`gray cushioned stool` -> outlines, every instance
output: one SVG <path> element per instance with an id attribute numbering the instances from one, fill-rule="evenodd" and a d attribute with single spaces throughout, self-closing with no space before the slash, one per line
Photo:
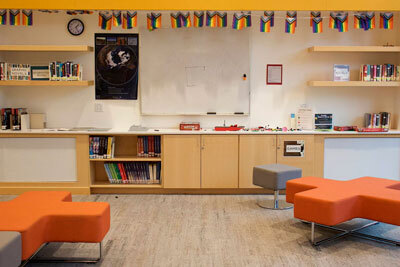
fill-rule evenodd
<path id="1" fill-rule="evenodd" d="M 0 266 L 4 266 L 11 267 L 18 266 L 21 264 L 22 250 L 21 236 L 19 232 L 7 231 L 0 231 Z"/>
<path id="2" fill-rule="evenodd" d="M 299 168 L 289 166 L 280 164 L 269 164 L 267 165 L 263 165 L 257 166 L 253 168 L 253 184 L 260 186 L 264 188 L 274 190 L 274 200 L 272 204 L 271 201 L 263 201 L 257 203 L 260 207 L 270 209 L 287 209 L 293 207 L 285 201 L 279 201 L 279 190 L 286 189 L 286 182 L 289 180 L 302 177 L 302 170 Z"/>

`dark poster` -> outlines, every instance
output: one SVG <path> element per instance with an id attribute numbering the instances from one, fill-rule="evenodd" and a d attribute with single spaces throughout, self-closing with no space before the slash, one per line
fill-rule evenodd
<path id="1" fill-rule="evenodd" d="M 138 34 L 95 34 L 95 71 L 96 93 L 96 99 L 137 99 L 138 91 L 138 80 L 139 46 L 139 38 Z"/>

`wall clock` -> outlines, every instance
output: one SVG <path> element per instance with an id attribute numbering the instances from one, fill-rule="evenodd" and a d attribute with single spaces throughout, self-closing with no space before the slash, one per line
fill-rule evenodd
<path id="1" fill-rule="evenodd" d="M 84 25 L 82 21 L 78 19 L 73 19 L 68 22 L 67 30 L 68 28 L 69 33 L 75 36 L 78 36 L 82 34 L 84 30 Z"/>

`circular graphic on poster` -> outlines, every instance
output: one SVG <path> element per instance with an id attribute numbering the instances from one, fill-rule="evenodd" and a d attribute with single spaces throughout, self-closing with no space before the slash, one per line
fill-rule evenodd
<path id="1" fill-rule="evenodd" d="M 101 49 L 97 55 L 96 71 L 99 77 L 105 82 L 110 85 L 117 86 L 121 86 L 130 82 L 136 77 L 137 73 L 137 66 L 136 62 L 138 61 L 136 53 L 128 46 L 120 45 L 106 45 Z"/>

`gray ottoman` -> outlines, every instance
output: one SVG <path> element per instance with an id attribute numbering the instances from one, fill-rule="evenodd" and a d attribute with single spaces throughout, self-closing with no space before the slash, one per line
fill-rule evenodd
<path id="1" fill-rule="evenodd" d="M 4 266 L 11 267 L 18 266 L 21 264 L 22 250 L 21 236 L 19 232 L 5 231 L 0 231 L 0 266 Z"/>
<path id="2" fill-rule="evenodd" d="M 265 201 L 257 203 L 260 207 L 264 208 L 273 209 L 287 209 L 293 207 L 285 201 L 279 201 L 279 190 L 286 189 L 286 182 L 289 180 L 302 177 L 302 170 L 299 168 L 289 166 L 280 164 L 269 164 L 267 165 L 263 165 L 257 166 L 253 168 L 253 184 L 268 189 L 274 190 L 274 200 L 272 204 L 270 201 Z"/>

